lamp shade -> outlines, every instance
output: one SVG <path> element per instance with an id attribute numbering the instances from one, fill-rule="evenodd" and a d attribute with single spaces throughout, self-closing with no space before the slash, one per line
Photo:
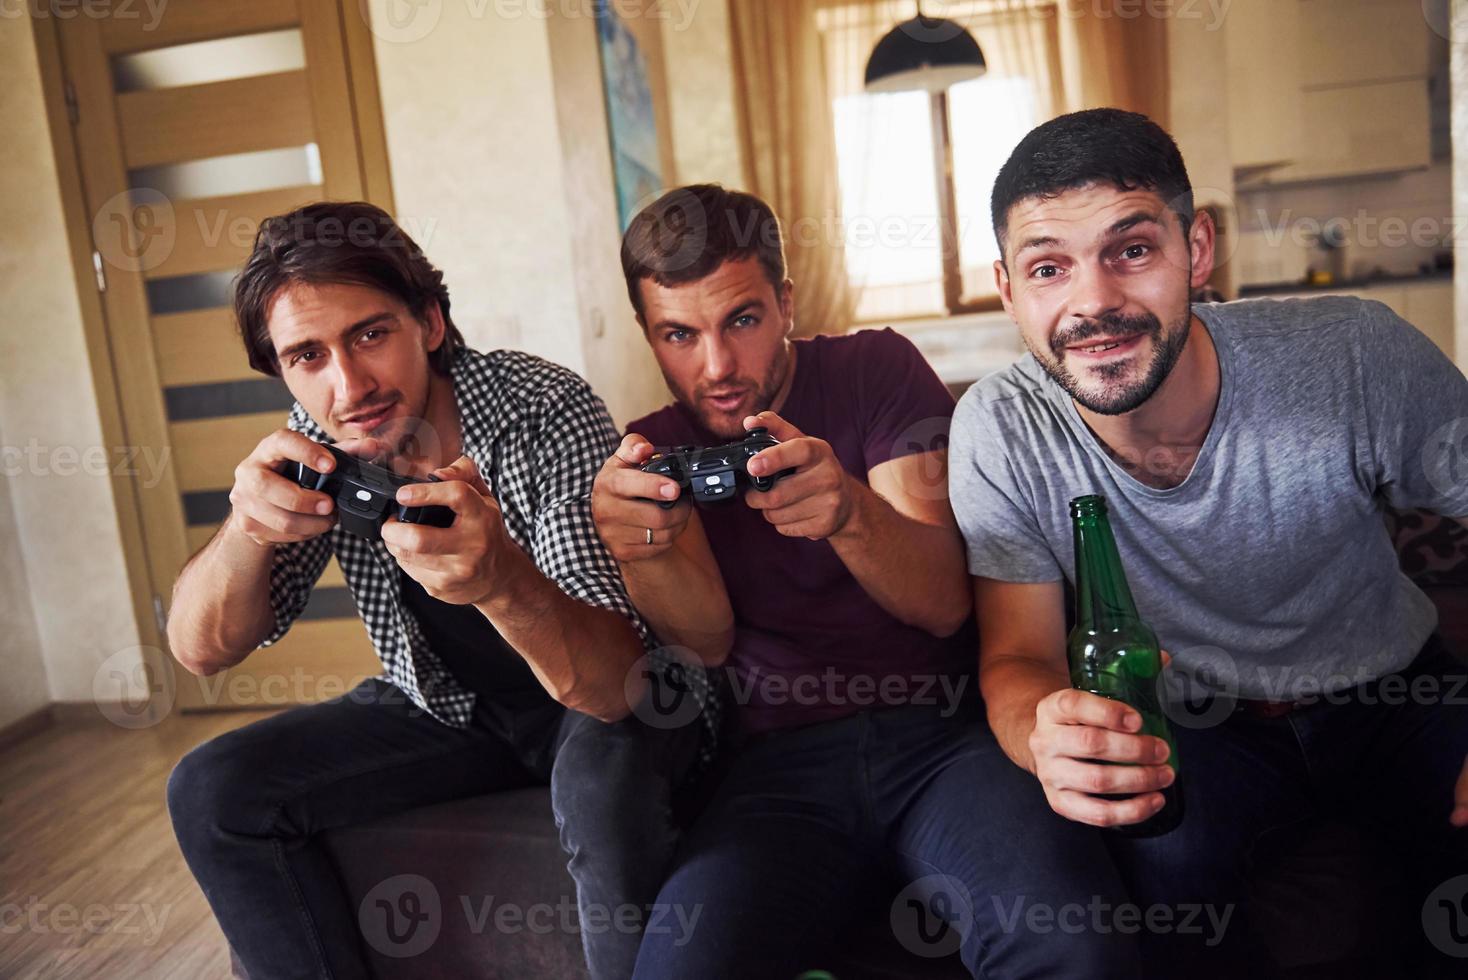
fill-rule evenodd
<path id="1" fill-rule="evenodd" d="M 988 68 L 978 42 L 963 26 L 947 19 L 919 15 L 896 26 L 877 43 L 866 66 L 865 89 L 869 92 L 891 92 L 915 90 L 942 91 L 955 84 L 982 76 Z"/>

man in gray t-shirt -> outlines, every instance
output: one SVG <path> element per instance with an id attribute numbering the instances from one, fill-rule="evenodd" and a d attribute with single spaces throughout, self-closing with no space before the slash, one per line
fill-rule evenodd
<path id="1" fill-rule="evenodd" d="M 1382 517 L 1382 505 L 1468 514 L 1468 479 L 1455 483 L 1435 471 L 1430 455 L 1455 419 L 1468 420 L 1468 380 L 1431 342 L 1381 303 L 1346 297 L 1283 301 L 1261 300 L 1192 307 L 1215 351 L 1220 376 L 1214 415 L 1191 468 L 1174 487 L 1144 483 L 1148 462 L 1104 444 L 1090 431 L 1077 404 L 1031 355 L 968 390 L 956 412 L 954 442 L 965 455 L 950 477 L 954 504 L 965 532 L 971 574 L 1008 582 L 1041 583 L 1075 579 L 1069 500 L 1081 494 L 1102 493 L 1140 614 L 1158 634 L 1178 670 L 1244 699 L 1291 700 L 1341 690 L 1408 666 L 1431 635 L 1438 619 L 1432 601 L 1402 574 Z M 1171 468 L 1171 453 L 1156 453 L 1152 462 Z"/>
<path id="2" fill-rule="evenodd" d="M 1421 508 L 1459 519 L 1468 514 L 1468 380 L 1429 340 L 1381 304 L 1346 297 L 1192 306 L 1190 297 L 1211 275 L 1215 231 L 1207 213 L 1195 213 L 1186 170 L 1172 138 L 1144 117 L 1115 110 L 1092 110 L 1058 118 L 1027 135 L 1000 172 L 993 194 L 998 289 L 1031 354 L 969 389 L 954 417 L 950 455 L 951 501 L 965 536 L 981 631 L 981 682 L 991 725 L 1012 760 L 1037 775 L 1054 810 L 1076 821 L 1109 827 L 1140 823 L 1155 813 L 1173 776 L 1163 741 L 1139 734 L 1136 713 L 1116 702 L 1068 688 L 1063 584 L 1075 575 L 1069 500 L 1084 494 L 1104 494 L 1137 608 L 1172 656 L 1168 691 L 1210 691 L 1211 698 L 1170 708 L 1187 816 L 1179 828 L 1158 838 L 1113 840 L 1113 851 L 1137 901 L 1243 906 L 1258 840 L 1326 809 L 1408 840 L 1423 876 L 1412 881 L 1417 909 L 1444 880 L 1468 869 L 1468 690 L 1454 686 L 1464 669 L 1440 650 L 1433 604 L 1399 571 L 1382 507 Z M 1234 975 L 1268 961 L 1247 928 L 1247 907 L 1222 943 L 1170 932 L 1148 937 L 1158 975 Z M 1381 695 L 1391 674 L 1434 682 L 1396 700 Z M 1424 964 L 1447 950 L 1422 943 Z"/>

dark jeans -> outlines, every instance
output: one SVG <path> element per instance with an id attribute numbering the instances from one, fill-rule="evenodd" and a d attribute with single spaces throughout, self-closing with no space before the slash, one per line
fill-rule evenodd
<path id="1" fill-rule="evenodd" d="M 1435 947 L 1425 931 L 1423 905 L 1432 891 L 1468 869 L 1468 830 L 1449 825 L 1454 786 L 1468 753 L 1468 684 L 1459 684 L 1466 670 L 1433 638 L 1413 664 L 1394 680 L 1382 679 L 1273 719 L 1197 704 L 1190 715 L 1171 712 L 1186 810 L 1183 822 L 1174 832 L 1152 839 L 1111 838 L 1112 851 L 1136 901 L 1143 905 L 1211 905 L 1218 916 L 1229 906 L 1230 921 L 1220 940 L 1211 927 L 1198 932 L 1143 931 L 1149 974 L 1159 977 L 1266 977 L 1276 972 L 1257 933 L 1250 928 L 1249 883 L 1260 871 L 1322 816 L 1353 821 L 1388 843 L 1407 875 L 1412 905 L 1404 919 L 1420 940 L 1422 963 L 1402 976 L 1463 975 L 1466 961 L 1442 955 L 1455 941 L 1440 935 Z M 1468 881 L 1454 893 L 1462 908 L 1457 955 L 1468 955 Z M 1413 695 L 1411 684 L 1435 681 L 1435 695 Z M 1339 923 L 1319 921 L 1320 930 L 1340 929 Z"/>
<path id="2" fill-rule="evenodd" d="M 318 834 L 434 803 L 549 782 L 562 842 L 568 851 L 583 921 L 590 906 L 615 912 L 627 905 L 645 907 L 654 900 L 677 841 L 671 809 L 672 785 L 691 764 L 696 752 L 697 725 L 657 731 L 635 718 L 608 725 L 551 703 L 517 711 L 482 702 L 471 727 L 461 731 L 436 722 L 388 683 L 371 679 L 340 700 L 291 710 L 228 733 L 194 749 L 179 762 L 168 782 L 168 803 L 177 839 L 228 940 L 254 980 L 306 977 L 358 978 L 367 975 L 356 908 L 348 901 Z M 594 978 L 629 976 L 639 940 L 635 931 L 582 931 Z"/>
<path id="3" fill-rule="evenodd" d="M 696 923 L 691 935 L 648 930 L 637 963 L 637 978 L 750 978 L 789 980 L 802 970 L 828 968 L 839 934 L 857 912 L 875 903 L 901 943 L 922 956 L 942 949 L 933 918 L 948 920 L 966 966 L 977 976 L 1047 978 L 1134 978 L 1140 970 L 1132 936 L 1058 925 L 1056 914 L 1122 898 L 1122 886 L 1098 831 L 1066 821 L 1051 811 L 1036 780 L 1003 755 L 976 702 L 968 702 L 946 719 L 938 707 L 901 707 L 861 712 L 848 718 L 759 737 L 738 749 L 709 806 L 695 822 L 658 901 Z"/>

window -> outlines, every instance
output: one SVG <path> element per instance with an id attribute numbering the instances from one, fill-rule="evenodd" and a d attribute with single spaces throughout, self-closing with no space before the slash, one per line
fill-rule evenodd
<path id="1" fill-rule="evenodd" d="M 1018 141 L 1039 122 L 1031 85 L 1024 78 L 981 78 L 954 86 L 947 93 L 912 92 L 847 96 L 836 100 L 835 117 L 842 205 L 847 227 L 846 252 L 848 275 L 859 290 L 857 320 L 864 322 L 998 308 L 991 263 L 999 257 L 990 222 L 989 197 L 997 172 Z"/>
<path id="2" fill-rule="evenodd" d="M 865 59 L 878 38 L 893 25 L 891 6 L 846 7 L 822 23 L 831 85 L 848 277 L 855 293 L 857 322 L 877 322 L 957 314 L 1000 308 L 991 264 L 999 257 L 990 219 L 989 201 L 996 173 L 1022 136 L 1053 115 L 1054 96 L 1059 88 L 1056 18 L 1053 3 L 1005 2 L 974 3 L 962 21 L 976 37 L 990 66 L 986 75 L 936 94 L 917 92 L 869 94 L 858 90 Z"/>

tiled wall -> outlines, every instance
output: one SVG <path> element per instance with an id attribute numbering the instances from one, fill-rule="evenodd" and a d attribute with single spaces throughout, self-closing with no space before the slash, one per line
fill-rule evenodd
<path id="1" fill-rule="evenodd" d="M 1237 195 L 1239 235 L 1234 264 L 1238 284 L 1302 281 L 1310 264 L 1321 266 L 1325 258 L 1312 244 L 1312 232 L 1329 222 L 1342 229 L 1346 237 L 1345 273 L 1351 277 L 1366 275 L 1378 267 L 1392 274 L 1414 273 L 1422 263 L 1431 264 L 1436 253 L 1450 249 L 1457 234 L 1452 217 L 1451 164 L 1442 161 L 1425 170 L 1395 175 L 1239 191 Z"/>

